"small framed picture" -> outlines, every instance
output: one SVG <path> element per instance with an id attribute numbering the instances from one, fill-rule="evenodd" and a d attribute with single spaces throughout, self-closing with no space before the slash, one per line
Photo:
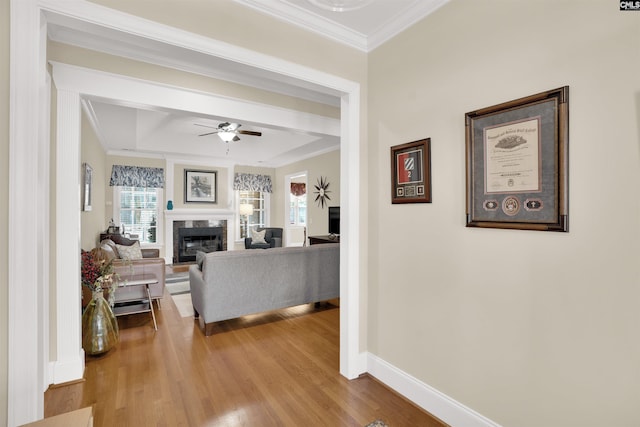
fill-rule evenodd
<path id="1" fill-rule="evenodd" d="M 431 203 L 431 189 L 430 138 L 420 140 L 391 147 L 391 158 L 392 204 L 405 203 Z"/>
<path id="2" fill-rule="evenodd" d="M 92 167 L 87 163 L 83 163 L 83 180 L 82 203 L 82 211 L 92 211 Z"/>
<path id="3" fill-rule="evenodd" d="M 185 187 L 184 193 L 185 195 L 185 203 L 217 203 L 217 171 L 185 170 L 185 175 L 184 179 Z"/>

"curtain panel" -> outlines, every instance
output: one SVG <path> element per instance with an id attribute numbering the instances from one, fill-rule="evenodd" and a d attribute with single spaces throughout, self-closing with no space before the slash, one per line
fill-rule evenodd
<path id="1" fill-rule="evenodd" d="M 263 192 L 272 193 L 272 183 L 270 175 L 265 175 L 242 173 L 236 173 L 234 179 L 234 190 L 247 191 L 258 191 Z"/>
<path id="2" fill-rule="evenodd" d="M 164 188 L 164 168 L 159 168 L 143 167 L 119 165 L 113 165 L 109 186 L 125 186 L 151 188 Z"/>

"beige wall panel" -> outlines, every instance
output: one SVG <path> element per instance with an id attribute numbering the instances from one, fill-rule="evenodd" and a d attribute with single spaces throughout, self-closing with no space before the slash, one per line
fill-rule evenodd
<path id="1" fill-rule="evenodd" d="M 112 214 L 112 208 L 107 212 L 107 206 L 105 196 L 107 187 L 109 186 L 107 175 L 106 154 L 84 112 L 82 113 L 81 144 L 81 162 L 89 164 L 93 170 L 92 195 L 92 207 L 91 211 L 85 211 L 81 212 L 81 248 L 85 250 L 90 250 L 98 245 L 99 241 L 99 235 L 107 229 L 108 225 L 107 217 L 111 218 Z M 107 205 L 111 208 L 111 204 Z"/>
<path id="2" fill-rule="evenodd" d="M 569 0 L 515 1 L 451 1 L 429 17 L 370 54 L 369 97 L 385 102 L 372 102 L 369 107 L 371 248 L 369 278 L 369 351 L 504 426 L 535 427 L 639 426 L 637 406 L 640 393 L 640 309 L 640 263 L 640 199 L 635 195 L 640 176 L 639 148 L 640 96 L 640 14 L 619 11 L 617 2 Z M 465 228 L 465 112 L 563 86 L 570 86 L 570 233 Z M 432 140 L 433 204 L 391 205 L 389 146 L 431 136 Z"/>
<path id="3" fill-rule="evenodd" d="M 174 167 L 174 195 L 175 197 L 173 201 L 174 209 L 226 209 L 230 208 L 229 204 L 231 200 L 228 189 L 229 181 L 229 172 L 227 168 L 223 167 L 177 164 Z M 185 202 L 185 170 L 210 171 L 217 171 L 217 181 L 216 186 L 217 190 L 216 203 L 205 203 Z"/>
<path id="4" fill-rule="evenodd" d="M 9 68 L 9 34 L 10 30 L 9 23 L 9 0 L 0 0 L 0 201 L 7 201 L 9 196 Z M 0 245 L 0 313 L 4 313 L 0 318 L 0 426 L 6 425 L 7 416 L 8 352 L 8 319 L 6 315 L 8 311 L 8 243 L 5 236 Z M 8 236 L 8 204 L 5 202 L 0 205 L 0 235 Z"/>
<path id="5" fill-rule="evenodd" d="M 308 224 L 307 235 L 319 235 L 328 234 L 328 211 L 327 206 L 340 206 L 340 150 L 336 150 L 315 157 L 290 164 L 277 169 L 274 185 L 274 194 L 272 198 L 272 210 L 273 214 L 271 223 L 275 226 L 284 227 L 285 221 L 285 177 L 289 174 L 307 171 L 307 218 Z M 330 198 L 324 208 L 317 205 L 315 201 L 315 188 L 321 176 L 329 182 Z"/>
<path id="6" fill-rule="evenodd" d="M 236 165 L 234 168 L 233 174 L 231 174 L 229 179 L 233 182 L 236 173 L 246 173 L 266 175 L 270 176 L 274 185 L 274 192 L 276 191 L 275 186 L 275 177 L 276 169 L 272 168 L 259 167 L 243 165 Z M 270 225 L 275 226 L 273 225 L 274 211 L 274 196 L 271 194 L 270 199 L 268 216 L 270 220 Z M 235 240 L 234 246 L 234 250 L 243 250 L 245 249 L 243 240 Z M 234 193 L 231 197 L 235 203 L 235 190 Z M 244 223 L 239 221 L 238 228 Z"/>
<path id="7" fill-rule="evenodd" d="M 340 113 L 338 108 L 246 86 L 169 68 L 159 66 L 143 62 L 54 42 L 49 42 L 47 52 L 49 60 L 134 77 L 140 79 L 153 81 L 204 92 L 276 106 L 330 117 L 339 118 Z"/>
<path id="8" fill-rule="evenodd" d="M 105 176 L 105 216 L 104 220 L 106 225 L 105 229 L 112 217 L 116 225 L 120 225 L 119 220 L 113 212 L 113 187 L 109 186 L 112 168 L 113 165 L 123 165 L 145 167 L 164 168 L 166 173 L 166 164 L 164 159 L 156 158 L 132 157 L 107 155 L 106 160 L 106 166 L 104 170 Z M 164 239 L 164 227 L 160 227 L 157 231 L 159 239 Z M 162 212 L 166 206 L 166 192 L 163 188 L 163 207 L 161 210 Z M 164 257 L 164 246 L 160 248 L 160 256 Z M 165 181 L 166 183 L 166 174 Z"/>
<path id="9" fill-rule="evenodd" d="M 366 54 L 271 17 L 240 5 L 230 0 L 200 1 L 189 1 L 187 8 L 184 1 L 174 0 L 146 0 L 133 2 L 126 0 L 93 0 L 92 2 L 168 25 L 196 33 L 242 47 L 336 74 L 355 81 L 363 81 L 366 77 Z"/>

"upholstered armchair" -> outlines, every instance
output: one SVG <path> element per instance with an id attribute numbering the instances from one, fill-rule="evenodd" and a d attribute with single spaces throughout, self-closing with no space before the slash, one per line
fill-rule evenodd
<path id="1" fill-rule="evenodd" d="M 257 228 L 255 229 L 250 229 L 249 236 L 245 238 L 245 249 L 265 249 L 277 247 L 282 247 L 283 228 Z"/>

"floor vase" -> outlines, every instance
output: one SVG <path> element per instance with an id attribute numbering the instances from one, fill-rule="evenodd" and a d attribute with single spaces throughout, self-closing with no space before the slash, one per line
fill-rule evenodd
<path id="1" fill-rule="evenodd" d="M 83 332 L 82 345 L 85 353 L 91 355 L 100 355 L 107 352 L 117 344 L 119 339 L 119 333 L 117 321 L 113 312 L 109 304 L 103 296 L 102 291 L 95 291 L 82 316 L 82 334 Z"/>

